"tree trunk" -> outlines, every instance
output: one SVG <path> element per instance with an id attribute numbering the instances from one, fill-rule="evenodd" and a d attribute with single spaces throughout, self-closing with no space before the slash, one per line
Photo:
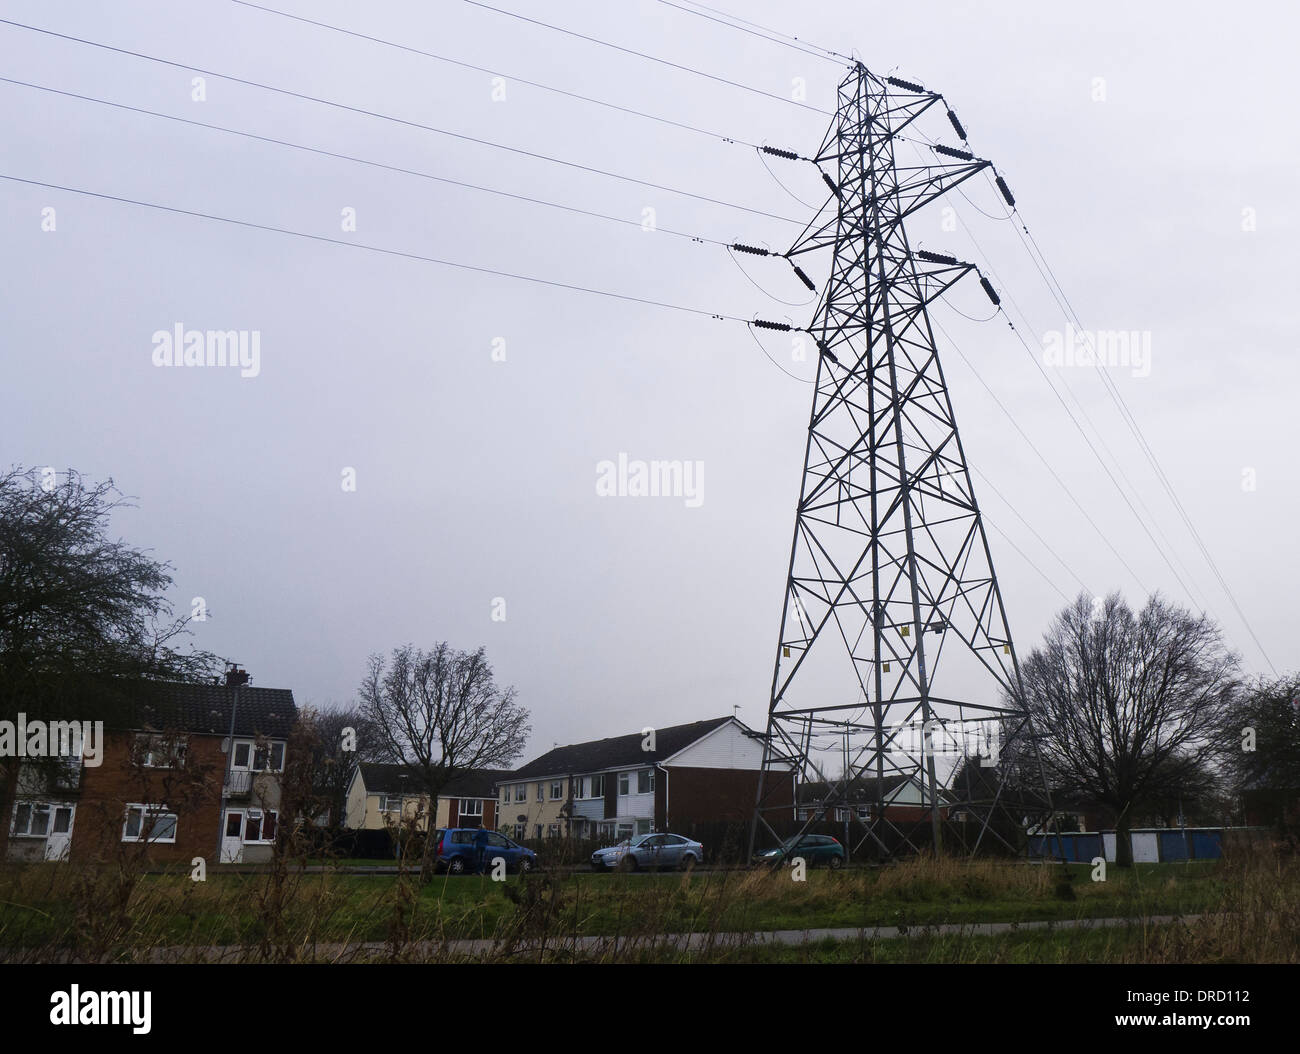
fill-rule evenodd
<path id="1" fill-rule="evenodd" d="M 1117 816 L 1116 831 L 1116 866 L 1123 868 L 1132 868 L 1133 860 L 1129 813 L 1127 807 Z"/>

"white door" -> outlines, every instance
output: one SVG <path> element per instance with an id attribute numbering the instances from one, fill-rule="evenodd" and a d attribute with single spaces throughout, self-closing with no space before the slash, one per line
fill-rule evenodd
<path id="1" fill-rule="evenodd" d="M 220 863 L 241 863 L 243 844 L 242 834 L 244 821 L 244 811 L 231 810 L 226 813 Z"/>
<path id="2" fill-rule="evenodd" d="M 1147 862 L 1154 863 L 1159 861 L 1158 833 L 1154 832 L 1134 832 L 1132 836 L 1133 859 L 1135 863 Z"/>
<path id="3" fill-rule="evenodd" d="M 45 849 L 45 860 L 50 861 L 67 861 L 75 811 L 75 804 L 53 805 L 50 833 L 47 838 Z"/>

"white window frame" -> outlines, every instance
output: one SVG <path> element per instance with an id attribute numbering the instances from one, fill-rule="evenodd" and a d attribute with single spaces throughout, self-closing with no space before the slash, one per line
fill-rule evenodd
<path id="1" fill-rule="evenodd" d="M 514 803 L 527 802 L 527 783 L 515 784 Z"/>
<path id="2" fill-rule="evenodd" d="M 142 766 L 148 768 L 180 768 L 185 765 L 188 744 L 186 736 L 168 736 L 156 733 L 137 733 L 135 740 L 136 757 Z"/>
<path id="3" fill-rule="evenodd" d="M 545 786 L 543 781 L 538 781 L 536 785 L 536 802 L 545 802 Z"/>
<path id="4" fill-rule="evenodd" d="M 554 801 L 563 799 L 563 780 L 552 780 L 550 786 L 550 800 Z"/>
<path id="5" fill-rule="evenodd" d="M 639 770 L 637 774 L 638 784 L 637 794 L 643 794 L 653 793 L 655 789 L 655 770 L 653 768 Z M 645 777 L 644 781 L 646 785 L 646 789 L 642 791 L 641 786 L 643 781 L 642 777 Z"/>
<path id="6" fill-rule="evenodd" d="M 286 745 L 285 741 L 279 740 L 268 741 L 265 747 L 259 749 L 256 740 L 244 738 L 235 740 L 232 746 L 231 769 L 235 771 L 266 772 L 282 772 L 284 768 Z M 247 760 L 242 765 L 237 759 L 238 752 L 245 747 L 247 748 Z M 260 750 L 266 750 L 265 765 L 258 767 L 258 755 Z M 279 765 L 274 764 L 274 756 L 278 748 L 279 754 Z"/>
<path id="7" fill-rule="evenodd" d="M 459 800 L 459 818 L 462 819 L 477 817 L 480 824 L 485 813 L 484 808 L 484 800 L 480 798 L 463 798 Z M 476 805 L 478 808 L 467 808 L 467 805 L 472 806 Z"/>
<path id="8" fill-rule="evenodd" d="M 27 800 L 14 802 L 14 809 L 11 816 L 10 833 L 11 837 L 43 839 L 48 837 L 52 828 L 55 807 L 52 803 Z M 31 820 L 40 810 L 44 810 L 45 820 L 45 827 L 43 833 L 32 833 Z M 27 822 L 24 830 L 18 830 L 17 823 L 20 808 L 27 808 Z"/>
<path id="9" fill-rule="evenodd" d="M 618 772 L 618 796 L 628 796 L 631 792 L 631 780 L 632 772 L 628 771 Z"/>
<path id="10" fill-rule="evenodd" d="M 390 813 L 395 812 L 400 814 L 404 807 L 404 798 L 400 795 L 380 794 L 379 811 L 382 813 Z"/>
<path id="11" fill-rule="evenodd" d="M 243 810 L 244 814 L 240 835 L 242 844 L 261 845 L 272 844 L 275 839 L 274 833 L 270 838 L 260 837 L 265 827 L 265 820 L 268 815 L 274 817 L 274 829 L 278 832 L 279 822 L 278 810 L 250 808 Z M 258 821 L 259 837 L 255 839 L 247 838 L 248 825 L 251 820 Z M 255 817 L 252 813 L 260 814 Z"/>
<path id="12" fill-rule="evenodd" d="M 589 777 L 590 781 L 590 788 L 592 792 L 589 796 L 592 799 L 603 799 L 605 796 L 605 788 L 606 774 L 602 773 Z"/>
<path id="13" fill-rule="evenodd" d="M 558 823 L 549 823 L 547 826 L 547 838 L 557 838 L 561 836 L 561 825 Z"/>
<path id="14" fill-rule="evenodd" d="M 170 810 L 164 804 L 128 803 L 122 829 L 122 841 L 135 843 L 144 842 L 148 844 L 175 844 L 179 823 L 179 815 Z M 155 834 L 147 839 L 141 836 L 145 829 L 145 821 L 151 817 L 155 819 L 149 828 L 157 830 L 157 818 L 171 817 L 171 837 L 163 837 Z M 127 834 L 132 815 L 136 811 L 140 812 L 140 821 L 139 832 L 134 836 Z"/>

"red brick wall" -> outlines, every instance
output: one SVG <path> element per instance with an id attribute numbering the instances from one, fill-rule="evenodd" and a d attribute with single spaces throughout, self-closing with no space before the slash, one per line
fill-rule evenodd
<path id="1" fill-rule="evenodd" d="M 110 858 L 118 852 L 139 849 L 138 844 L 122 841 L 126 807 L 130 803 L 165 805 L 178 816 L 175 843 L 150 843 L 144 851 L 148 861 L 162 863 L 179 861 L 188 864 L 193 857 L 204 857 L 210 865 L 216 862 L 220 815 L 220 794 L 225 772 L 226 755 L 220 750 L 221 736 L 190 736 L 185 765 L 179 770 L 139 768 L 130 764 L 130 748 L 135 738 L 129 734 L 111 733 L 107 734 L 103 762 L 100 767 L 83 769 L 82 788 L 74 823 L 70 855 L 74 859 Z"/>
<path id="2" fill-rule="evenodd" d="M 656 787 L 656 823 L 668 829 L 696 822 L 745 822 L 750 820 L 754 812 L 759 775 L 758 771 L 672 767 L 666 780 L 660 777 Z M 791 778 L 787 775 L 769 773 L 765 782 L 765 808 L 792 803 Z M 660 802 L 665 796 L 659 789 L 660 783 L 665 784 L 667 812 L 661 819 Z"/>

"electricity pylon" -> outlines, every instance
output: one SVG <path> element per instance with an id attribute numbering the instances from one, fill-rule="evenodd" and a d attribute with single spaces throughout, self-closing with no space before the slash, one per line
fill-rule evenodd
<path id="1" fill-rule="evenodd" d="M 905 221 L 990 166 L 965 149 L 926 144 L 924 160 L 908 165 L 896 158 L 921 115 L 944 102 L 941 95 L 897 78 L 879 78 L 858 63 L 840 86 L 836 117 L 814 161 L 833 193 L 786 255 L 791 260 L 828 247 L 834 251 L 830 277 L 808 329 L 819 356 L 767 724 L 767 743 L 750 839 L 778 837 L 775 818 L 840 821 L 856 833 L 850 849 L 877 856 L 942 847 L 945 831 L 969 853 L 997 842 L 1018 850 L 1026 818 L 1050 809 L 1022 697 L 1018 663 L 928 309 L 973 267 L 950 256 L 910 248 Z M 946 116 L 963 142 L 966 134 L 950 108 Z M 995 306 L 999 296 L 984 277 L 978 278 Z M 1012 195 L 999 175 L 996 184 L 1010 203 Z M 796 816 L 789 775 L 798 793 Z"/>

